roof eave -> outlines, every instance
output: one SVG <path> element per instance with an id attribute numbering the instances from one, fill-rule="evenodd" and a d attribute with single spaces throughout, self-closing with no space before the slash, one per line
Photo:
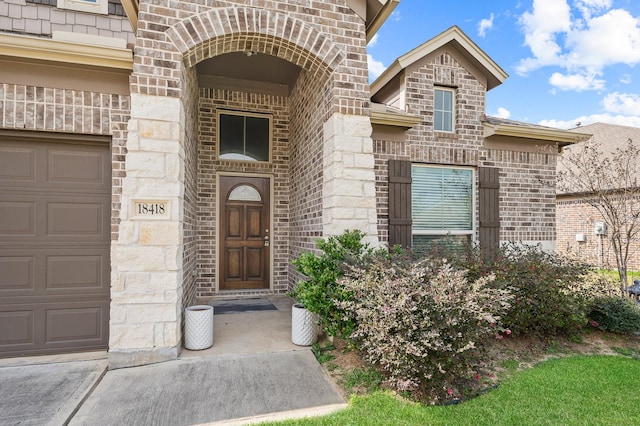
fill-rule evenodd
<path id="1" fill-rule="evenodd" d="M 0 34 L 0 46 L 1 56 L 40 61 L 46 61 L 106 68 L 127 71 L 133 70 L 133 59 L 132 50 L 108 46 L 89 45 L 65 41 L 56 40 L 13 34 Z"/>
<path id="2" fill-rule="evenodd" d="M 504 124 L 491 124 L 484 122 L 485 134 L 485 138 L 496 135 L 501 136 L 532 139 L 555 142 L 562 146 L 568 145 L 588 140 L 592 135 L 584 133 L 572 132 L 566 130 L 556 129 L 547 129 L 536 127 L 532 127 Z"/>
<path id="3" fill-rule="evenodd" d="M 380 10 L 375 13 L 374 17 L 371 21 L 366 23 L 366 39 L 367 43 L 370 42 L 373 37 L 388 18 L 397 6 L 401 0 L 386 0 L 386 2 L 381 6 Z"/>
<path id="4" fill-rule="evenodd" d="M 129 21 L 134 32 L 134 34 L 137 30 L 138 22 L 139 4 L 139 0 L 121 0 L 121 3 Z"/>
<path id="5" fill-rule="evenodd" d="M 403 128 L 405 129 L 409 129 L 422 122 L 422 120 L 420 117 L 409 115 L 401 115 L 383 112 L 375 111 L 372 110 L 371 115 L 371 123 L 374 125 L 383 125 Z"/>

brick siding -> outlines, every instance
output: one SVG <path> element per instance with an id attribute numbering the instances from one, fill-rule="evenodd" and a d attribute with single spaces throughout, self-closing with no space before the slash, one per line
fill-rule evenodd
<path id="1" fill-rule="evenodd" d="M 213 1 L 205 5 L 182 1 L 153 4 L 141 3 L 138 37 L 135 52 L 134 74 L 132 78 L 132 93 L 138 93 L 173 97 L 180 96 L 181 88 L 180 73 L 183 66 L 190 67 L 205 59 L 226 53 L 250 50 L 283 58 L 316 76 L 335 73 L 332 91 L 332 111 L 346 114 L 369 115 L 366 49 L 363 21 L 340 1 L 309 1 L 302 5 L 287 1 L 252 1 L 252 7 L 246 7 L 246 2 L 232 1 Z"/>
<path id="2" fill-rule="evenodd" d="M 572 255 L 595 266 L 613 269 L 617 268 L 615 253 L 612 248 L 609 239 L 612 230 L 608 230 L 607 235 L 600 236 L 595 234 L 594 230 L 595 222 L 602 221 L 601 215 L 591 206 L 582 200 L 571 197 L 559 197 L 557 201 L 557 252 Z M 636 271 L 640 270 L 640 242 L 635 241 L 631 244 L 629 252 L 628 269 Z M 586 241 L 582 242 L 576 241 L 576 234 L 584 234 Z"/>
<path id="3" fill-rule="evenodd" d="M 484 131 L 481 118 L 485 111 L 485 87 L 448 52 L 444 52 L 405 76 L 407 112 L 424 117 L 423 122 L 406 131 L 406 142 L 380 140 L 374 140 L 376 183 L 376 195 L 379 236 L 381 241 L 388 242 L 388 159 L 408 160 L 419 163 L 477 167 L 500 167 L 500 241 L 551 242 L 555 240 L 555 174 L 556 154 L 492 150 L 484 148 Z M 433 131 L 434 88 L 438 85 L 455 88 L 455 128 L 453 133 Z"/>

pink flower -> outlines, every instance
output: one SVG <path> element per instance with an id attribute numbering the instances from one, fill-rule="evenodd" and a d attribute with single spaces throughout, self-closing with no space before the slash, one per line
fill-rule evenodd
<path id="1" fill-rule="evenodd" d="M 449 396 L 453 395 L 453 389 L 449 388 L 448 390 L 447 388 L 447 393 Z"/>
<path id="2" fill-rule="evenodd" d="M 595 328 L 599 327 L 599 323 L 598 322 L 594 320 L 590 320 L 589 322 L 592 327 L 597 327 Z"/>
<path id="3" fill-rule="evenodd" d="M 481 375 L 477 373 L 475 375 L 475 379 L 478 380 L 481 378 Z"/>
<path id="4" fill-rule="evenodd" d="M 499 339 L 503 339 L 503 336 L 501 335 L 497 335 L 496 338 Z"/>
<path id="5" fill-rule="evenodd" d="M 505 332 L 505 334 L 508 335 L 506 336 L 511 335 L 511 331 L 510 329 L 506 329 Z"/>

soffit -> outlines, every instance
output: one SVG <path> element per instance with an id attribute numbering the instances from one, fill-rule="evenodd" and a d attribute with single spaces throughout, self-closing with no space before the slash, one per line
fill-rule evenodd
<path id="1" fill-rule="evenodd" d="M 301 69 L 292 63 L 274 56 L 252 52 L 234 52 L 213 57 L 197 64 L 196 67 L 199 75 L 207 77 L 212 77 L 232 80 L 242 80 L 246 81 L 266 83 L 270 85 L 287 86 L 289 92 L 293 87 L 298 78 Z"/>

